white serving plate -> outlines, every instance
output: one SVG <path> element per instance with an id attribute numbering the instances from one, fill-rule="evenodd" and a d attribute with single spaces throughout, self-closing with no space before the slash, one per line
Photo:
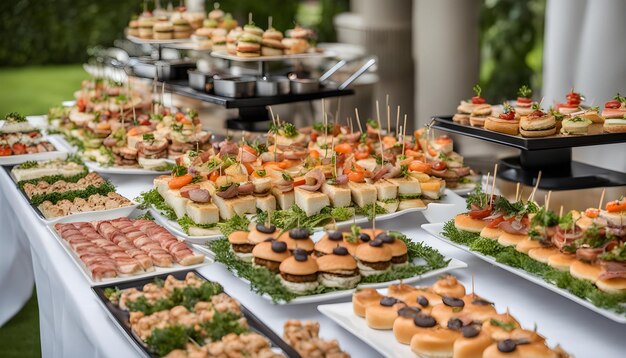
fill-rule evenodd
<path id="1" fill-rule="evenodd" d="M 462 196 L 467 195 L 473 191 L 476 187 L 476 186 L 480 184 L 477 183 L 470 183 L 466 184 L 461 184 L 456 187 L 458 188 L 450 189 L 450 190 L 456 194 Z"/>
<path id="2" fill-rule="evenodd" d="M 441 235 L 444 223 L 437 223 L 435 224 L 427 224 L 421 225 L 423 229 L 436 238 L 460 249 L 466 252 L 470 253 L 487 262 L 545 288 L 581 305 L 607 318 L 619 323 L 626 324 L 626 315 L 621 315 L 615 312 L 605 309 L 597 307 L 591 302 L 576 296 L 565 289 L 562 289 L 551 283 L 547 282 L 542 278 L 527 272 L 521 269 L 516 268 L 497 262 L 494 257 L 487 256 L 477 252 L 469 250 L 466 246 L 458 244 Z"/>
<path id="3" fill-rule="evenodd" d="M 439 202 L 429 203 L 426 207 L 418 208 L 413 208 L 386 214 L 376 216 L 376 221 L 379 222 L 392 219 L 404 215 L 415 212 L 423 212 L 427 219 L 431 218 L 436 219 L 445 218 L 448 214 L 453 216 L 464 209 L 465 204 L 465 200 L 447 188 L 445 194 Z M 207 241 L 218 239 L 224 237 L 216 227 L 216 233 L 212 235 L 195 236 L 191 236 L 185 233 L 177 222 L 170 220 L 165 217 L 157 210 L 151 207 L 149 210 L 157 222 L 175 234 L 195 244 L 203 244 Z M 370 220 L 366 216 L 360 215 L 356 215 L 355 219 L 351 219 L 335 223 L 337 228 L 349 227 L 353 224 L 359 224 L 366 223 Z M 316 227 L 313 232 L 323 231 L 324 227 Z M 430 211 L 434 211 L 433 215 L 426 214 Z M 428 220 L 434 222 L 437 220 Z M 247 217 L 251 218 L 252 214 Z"/>
<path id="4" fill-rule="evenodd" d="M 242 62 L 248 62 L 271 61 L 281 61 L 297 59 L 310 59 L 332 57 L 337 55 L 331 51 L 317 52 L 310 52 L 299 54 L 288 55 L 268 56 L 242 57 L 230 54 L 226 52 L 220 51 L 212 51 L 211 56 L 228 60 Z"/>
<path id="5" fill-rule="evenodd" d="M 0 165 L 4 166 L 21 164 L 27 161 L 42 161 L 56 159 L 64 159 L 67 157 L 68 153 L 64 148 L 63 144 L 59 142 L 57 138 L 50 136 L 44 136 L 43 138 L 47 140 L 54 146 L 56 150 L 47 152 L 39 153 L 17 155 L 5 156 L 0 156 Z"/>
<path id="6" fill-rule="evenodd" d="M 112 166 L 108 167 L 102 166 L 99 163 L 91 161 L 84 161 L 86 166 L 92 171 L 97 172 L 103 174 L 113 174 L 136 175 L 158 175 L 169 174 L 171 171 L 160 171 L 144 169 L 139 167 L 120 167 Z"/>
<path id="7" fill-rule="evenodd" d="M 136 275 L 120 276 L 113 278 L 106 278 L 96 282 L 91 276 L 86 266 L 66 241 L 62 239 L 54 228 L 54 224 L 47 225 L 49 230 L 66 252 L 72 259 L 72 260 L 86 279 L 90 286 L 97 286 L 113 284 L 164 274 L 201 267 L 202 266 L 213 263 L 214 261 L 205 256 L 204 262 L 194 265 L 188 266 L 184 266 L 174 263 L 173 266 L 166 268 L 155 266 L 153 271 L 149 272 L 145 272 Z M 197 252 L 191 245 L 190 247 L 192 251 Z"/>
<path id="8" fill-rule="evenodd" d="M 168 39 L 164 40 L 150 39 L 145 39 L 130 35 L 127 35 L 126 38 L 130 41 L 137 44 L 169 44 L 176 43 L 189 42 L 190 40 L 189 38 L 181 39 Z"/>
<path id="9" fill-rule="evenodd" d="M 360 339 L 385 357 L 415 357 L 416 355 L 411 351 L 410 346 L 399 343 L 395 337 L 392 330 L 378 330 L 370 328 L 367 324 L 364 318 L 357 316 L 353 310 L 352 302 L 339 303 L 320 305 L 317 308 L 319 312 L 326 316 L 356 337 Z"/>
<path id="10" fill-rule="evenodd" d="M 83 212 L 61 217 L 52 218 L 50 219 L 39 216 L 42 221 L 47 225 L 57 223 L 80 222 L 85 221 L 108 220 L 112 220 L 121 217 L 125 217 L 130 215 L 134 211 L 138 204 L 131 201 L 132 205 L 104 210 Z"/>

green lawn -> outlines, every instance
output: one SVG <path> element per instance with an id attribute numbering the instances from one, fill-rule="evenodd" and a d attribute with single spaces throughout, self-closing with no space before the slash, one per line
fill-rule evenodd
<path id="1" fill-rule="evenodd" d="M 24 115 L 46 114 L 49 107 L 60 105 L 61 101 L 73 99 L 73 93 L 80 88 L 81 81 L 88 77 L 80 65 L 60 65 L 56 66 L 40 66 L 17 68 L 0 68 L 0 117 L 10 112 L 18 112 Z"/>
<path id="2" fill-rule="evenodd" d="M 80 65 L 64 65 L 60 66 L 44 66 L 17 68 L 0 68 L 0 118 L 10 112 L 18 112 L 25 115 L 46 114 L 50 106 L 58 106 L 64 100 L 73 99 L 73 92 L 80 88 L 81 81 L 88 77 Z M 41 357 L 38 309 L 35 292 L 23 309 L 0 329 L 0 357 L 6 358 L 19 357 Z"/>
<path id="3" fill-rule="evenodd" d="M 0 328 L 0 357 L 7 358 L 41 357 L 38 307 L 36 294 L 33 290 L 33 295 L 21 311 L 8 322 Z"/>

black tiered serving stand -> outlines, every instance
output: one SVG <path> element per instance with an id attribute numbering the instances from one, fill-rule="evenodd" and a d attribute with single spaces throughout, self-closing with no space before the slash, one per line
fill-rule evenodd
<path id="1" fill-rule="evenodd" d="M 570 190 L 603 187 L 626 186 L 626 173 L 606 169 L 578 162 L 572 160 L 572 148 L 576 147 L 620 143 L 626 143 L 626 133 L 612 133 L 594 134 L 583 136 L 552 136 L 541 138 L 527 138 L 500 133 L 456 123 L 452 121 L 452 116 L 435 116 L 432 128 L 475 138 L 519 149 L 521 155 L 502 159 L 499 164 L 500 168 L 498 176 L 503 179 L 524 184 L 533 187 L 539 171 L 543 172 L 538 188 L 546 190 Z M 605 154 L 609 156 L 615 156 L 616 160 L 626 160 L 626 152 Z"/>

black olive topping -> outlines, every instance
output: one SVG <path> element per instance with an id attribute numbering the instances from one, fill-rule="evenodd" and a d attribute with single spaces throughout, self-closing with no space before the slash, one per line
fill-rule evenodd
<path id="1" fill-rule="evenodd" d="M 333 254 L 341 256 L 345 256 L 349 254 L 347 248 L 340 246 L 333 248 Z"/>
<path id="2" fill-rule="evenodd" d="M 302 262 L 307 261 L 308 257 L 308 255 L 305 250 L 301 249 L 295 249 L 293 252 L 294 257 L 296 261 Z"/>
<path id="3" fill-rule="evenodd" d="M 328 238 L 333 241 L 339 241 L 343 240 L 343 236 L 342 232 L 338 231 L 330 231 L 332 232 L 328 232 Z"/>
<path id="4" fill-rule="evenodd" d="M 268 237 L 264 240 L 262 241 L 265 242 L 272 242 L 276 240 L 272 237 Z"/>
<path id="5" fill-rule="evenodd" d="M 371 239 L 371 238 L 368 234 L 364 233 L 360 233 L 362 234 L 359 234 L 359 240 L 365 243 L 370 241 Z"/>
<path id="6" fill-rule="evenodd" d="M 505 353 L 509 353 L 515 351 L 517 344 L 516 342 L 510 339 L 506 339 L 497 343 L 497 347 L 499 351 Z"/>
<path id="7" fill-rule="evenodd" d="M 309 230 L 302 228 L 296 228 L 291 230 L 290 229 L 289 234 L 290 238 L 297 240 L 301 239 L 305 239 L 309 238 L 310 235 Z"/>
<path id="8" fill-rule="evenodd" d="M 459 330 L 463 327 L 463 322 L 458 318 L 452 318 L 448 320 L 447 327 L 452 330 L 458 331 Z"/>
<path id="9" fill-rule="evenodd" d="M 287 251 L 287 246 L 285 242 L 279 241 L 273 241 L 271 245 L 271 250 L 277 253 L 282 253 Z"/>
<path id="10" fill-rule="evenodd" d="M 409 318 L 414 318 L 418 315 L 420 314 L 421 310 L 420 308 L 414 307 L 404 307 L 399 310 L 398 311 L 398 315 L 402 317 Z"/>
<path id="11" fill-rule="evenodd" d="M 391 297 L 385 296 L 380 300 L 380 304 L 383 306 L 389 307 L 394 305 L 394 304 L 398 303 L 398 299 Z"/>
<path id="12" fill-rule="evenodd" d="M 464 301 L 458 298 L 451 297 L 447 296 L 444 296 L 442 300 L 445 305 L 452 307 L 464 307 L 465 304 Z"/>
<path id="13" fill-rule="evenodd" d="M 414 324 L 419 327 L 427 328 L 434 327 L 437 323 L 435 319 L 432 316 L 424 314 L 420 314 L 415 317 L 414 318 Z"/>
<path id="14" fill-rule="evenodd" d="M 370 246 L 375 247 L 381 247 L 383 244 L 383 242 L 379 240 L 376 239 L 369 242 L 369 244 Z"/>
<path id="15" fill-rule="evenodd" d="M 380 234 L 376 236 L 376 239 L 380 240 L 384 243 L 392 243 L 395 241 L 395 237 L 392 236 L 386 233 L 380 233 Z"/>
<path id="16" fill-rule="evenodd" d="M 423 307 L 427 307 L 429 304 L 429 300 L 424 296 L 421 295 L 417 297 L 417 303 L 421 305 Z"/>
<path id="17" fill-rule="evenodd" d="M 273 225 L 266 226 L 265 224 L 261 223 L 257 223 L 256 228 L 256 230 L 262 233 L 270 234 L 275 232 L 276 231 L 276 227 Z"/>
<path id="18" fill-rule="evenodd" d="M 462 333 L 464 338 L 472 338 L 477 336 L 480 332 L 478 325 L 472 324 L 471 324 L 461 328 Z"/>

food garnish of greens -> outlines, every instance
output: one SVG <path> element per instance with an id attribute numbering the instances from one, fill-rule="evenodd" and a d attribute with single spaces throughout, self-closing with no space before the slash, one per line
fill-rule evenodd
<path id="1" fill-rule="evenodd" d="M 188 172 L 186 167 L 179 165 L 175 165 L 173 169 L 172 170 L 172 175 L 177 177 L 185 175 Z"/>
<path id="2" fill-rule="evenodd" d="M 354 209 L 347 207 L 340 207 L 334 208 L 329 206 L 322 209 L 319 214 L 308 216 L 301 208 L 294 204 L 289 209 L 272 211 L 271 219 L 271 223 L 284 230 L 289 230 L 298 227 L 310 229 L 324 225 L 333 221 L 344 221 L 350 219 L 354 214 Z M 257 212 L 256 217 L 256 222 L 267 222 L 267 212 Z"/>
<path id="3" fill-rule="evenodd" d="M 8 122 L 25 122 L 27 121 L 25 117 L 22 115 L 16 112 L 12 112 L 8 114 L 7 114 L 4 119 Z"/>
<path id="4" fill-rule="evenodd" d="M 153 207 L 161 213 L 165 217 L 170 220 L 177 220 L 176 214 L 172 208 L 167 205 L 162 197 L 158 192 L 156 188 L 154 188 L 148 191 L 143 192 L 134 200 L 140 204 L 137 208 L 144 210 Z"/>
<path id="5" fill-rule="evenodd" d="M 488 195 L 482 191 L 481 185 L 477 185 L 473 191 L 469 193 L 466 199 L 466 208 L 470 211 L 472 204 L 480 208 L 485 208 L 488 202 Z"/>
<path id="6" fill-rule="evenodd" d="M 263 267 L 258 267 L 238 259 L 232 250 L 227 239 L 220 239 L 206 243 L 215 256 L 215 261 L 224 264 L 228 269 L 239 277 L 250 281 L 251 290 L 260 295 L 268 294 L 274 302 L 287 302 L 299 296 L 285 288 L 282 284 L 278 275 Z M 408 250 L 407 254 L 410 265 L 402 268 L 393 269 L 385 274 L 363 277 L 360 283 L 379 283 L 410 278 L 431 271 L 446 267 L 449 261 L 436 250 L 424 244 L 411 241 L 404 235 L 398 232 L 388 233 L 405 242 Z M 319 294 L 343 290 L 339 288 L 331 288 L 320 285 L 319 287 L 303 294 L 308 295 Z M 414 260 L 424 260 L 423 264 L 414 264 Z"/>
<path id="7" fill-rule="evenodd" d="M 66 192 L 55 192 L 44 194 L 33 195 L 30 200 L 33 205 L 38 206 L 45 201 L 49 201 L 55 204 L 62 200 L 67 200 L 72 201 L 77 198 L 89 199 L 88 198 L 93 195 L 98 194 L 105 196 L 110 192 L 115 192 L 115 186 L 108 181 L 106 181 L 98 187 L 91 185 L 87 186 L 85 189 L 65 191 Z"/>
<path id="8" fill-rule="evenodd" d="M 532 89 L 527 86 L 528 85 L 523 85 L 518 91 L 518 96 L 524 98 L 530 98 L 532 95 Z"/>
<path id="9" fill-rule="evenodd" d="M 529 272 L 560 288 L 565 289 L 576 296 L 589 301 L 598 307 L 612 310 L 620 314 L 626 314 L 626 293 L 609 293 L 601 291 L 591 281 L 575 278 L 567 271 L 562 271 L 535 260 L 523 253 L 516 251 L 514 247 L 501 245 L 497 241 L 482 237 L 478 234 L 457 230 L 453 220 L 444 224 L 442 235 L 454 242 L 469 247 L 473 251 L 495 258 L 497 262 Z M 625 250 L 620 253 L 626 259 Z M 608 256 L 600 259 L 607 259 L 615 256 Z M 612 250 L 609 254 L 617 250 Z"/>
<path id="10" fill-rule="evenodd" d="M 375 216 L 380 215 L 386 214 L 388 213 L 386 209 L 385 208 L 380 206 L 376 203 L 370 203 L 372 204 L 367 204 L 362 207 L 356 206 L 355 207 L 355 214 L 363 215 L 367 217 L 369 221 L 372 221 Z M 375 208 L 373 211 L 373 206 L 375 206 Z"/>

